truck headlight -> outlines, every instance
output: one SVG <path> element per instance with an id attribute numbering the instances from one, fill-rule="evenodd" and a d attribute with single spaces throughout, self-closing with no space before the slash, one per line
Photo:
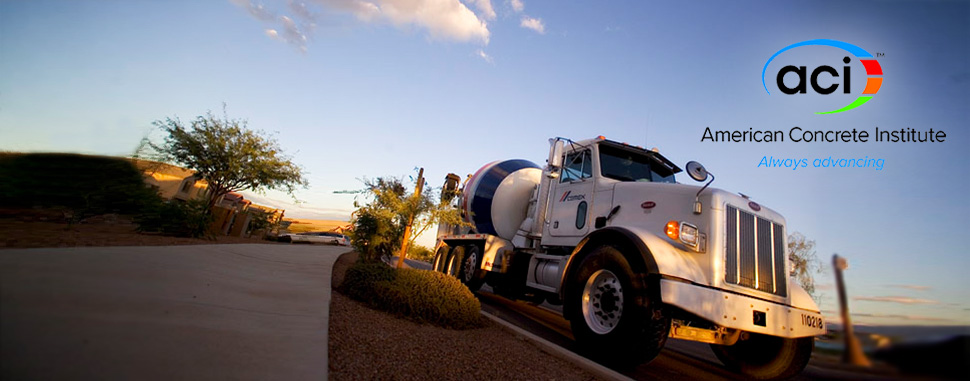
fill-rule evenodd
<path id="1" fill-rule="evenodd" d="M 698 230 L 696 226 L 686 223 L 682 222 L 680 228 L 680 241 L 688 245 L 693 246 L 697 246 L 698 240 Z"/>
<path id="2" fill-rule="evenodd" d="M 683 243 L 692 247 L 697 247 L 698 243 L 698 230 L 696 226 L 688 223 L 671 220 L 666 225 L 665 232 L 668 237 L 674 240 L 678 240 Z"/>

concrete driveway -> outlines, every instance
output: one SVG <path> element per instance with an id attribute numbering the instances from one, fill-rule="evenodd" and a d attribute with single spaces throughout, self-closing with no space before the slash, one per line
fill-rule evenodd
<path id="1" fill-rule="evenodd" d="M 327 379 L 328 344 L 327 339 L 332 263 L 348 248 L 324 246 L 239 245 L 67 248 L 0 250 L 0 359 L 3 379 Z"/>

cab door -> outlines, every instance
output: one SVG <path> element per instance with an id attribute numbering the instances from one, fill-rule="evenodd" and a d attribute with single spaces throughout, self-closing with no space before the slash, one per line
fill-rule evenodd
<path id="1" fill-rule="evenodd" d="M 594 188 L 592 155 L 589 149 L 566 154 L 563 168 L 550 203 L 549 234 L 555 237 L 584 237 L 589 230 L 591 211 L 593 203 Z"/>

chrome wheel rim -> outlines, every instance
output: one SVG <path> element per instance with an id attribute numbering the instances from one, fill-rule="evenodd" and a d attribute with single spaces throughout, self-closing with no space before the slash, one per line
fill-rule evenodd
<path id="1" fill-rule="evenodd" d="M 588 327 L 596 334 L 606 334 L 615 329 L 622 316 L 624 299 L 622 285 L 616 275 L 609 270 L 601 269 L 590 276 L 585 285 L 582 295 L 582 312 Z"/>

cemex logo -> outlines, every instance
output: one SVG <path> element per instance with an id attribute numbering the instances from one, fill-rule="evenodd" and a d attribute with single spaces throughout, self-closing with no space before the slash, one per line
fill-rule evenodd
<path id="1" fill-rule="evenodd" d="M 809 85 L 814 92 L 824 95 L 833 93 L 841 87 L 844 94 L 851 94 L 851 68 L 848 64 L 852 61 L 852 57 L 846 56 L 841 60 L 845 65 L 840 72 L 831 66 L 823 65 L 813 69 L 810 74 L 806 66 L 799 66 L 789 65 L 780 69 L 776 77 L 776 83 L 778 88 L 782 93 L 790 95 L 807 93 Z M 883 73 L 880 65 L 873 55 L 859 47 L 845 42 L 828 39 L 816 39 L 796 43 L 783 48 L 772 55 L 765 64 L 762 74 L 762 82 L 766 92 L 770 93 L 765 82 L 765 78 L 767 67 L 779 54 L 795 48 L 814 45 L 829 46 L 842 49 L 855 56 L 863 65 L 868 76 L 867 84 L 861 95 L 848 105 L 837 110 L 821 112 L 815 114 L 834 114 L 854 109 L 868 102 L 880 89 L 883 79 Z M 798 81 L 794 87 L 789 87 L 784 81 L 786 76 L 792 74 L 797 75 Z M 823 83 L 833 82 L 828 86 L 823 88 L 819 83 L 819 77 L 824 74 L 832 78 L 824 80 Z M 838 82 L 842 77 L 842 84 Z"/>
<path id="2" fill-rule="evenodd" d="M 574 195 L 573 196 L 571 191 L 566 191 L 563 195 L 560 200 L 560 202 L 564 202 L 581 200 L 585 200 L 585 194 Z"/>

